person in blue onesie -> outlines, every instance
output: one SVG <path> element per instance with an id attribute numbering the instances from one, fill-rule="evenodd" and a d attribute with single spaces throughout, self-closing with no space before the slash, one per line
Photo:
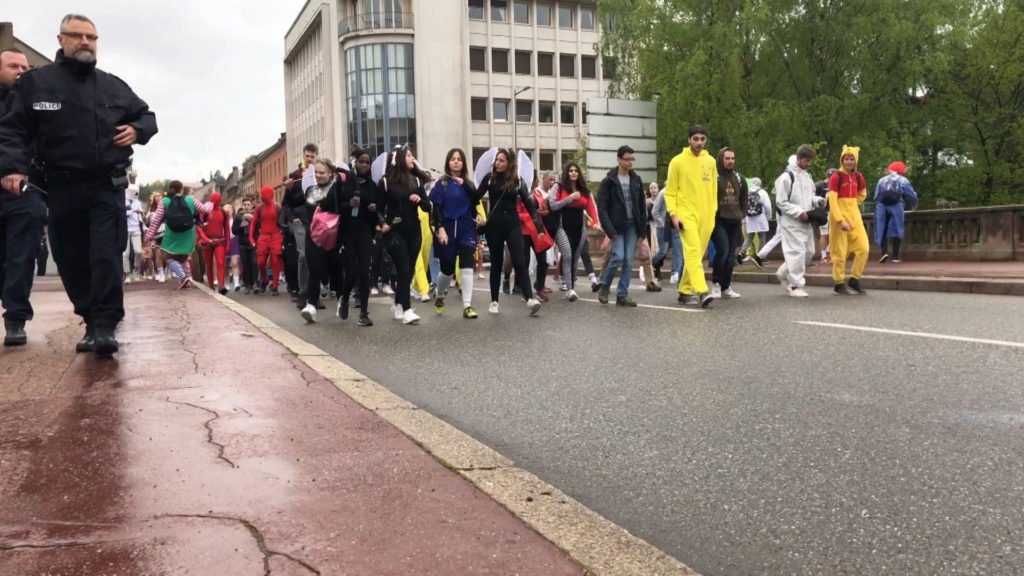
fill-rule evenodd
<path id="1" fill-rule="evenodd" d="M 463 318 L 474 319 L 479 316 L 471 304 L 474 278 L 473 269 L 478 237 L 477 231 L 478 219 L 477 207 L 482 196 L 470 179 L 465 154 L 461 149 L 454 148 L 447 153 L 445 165 L 445 176 L 435 183 L 429 195 L 429 199 L 433 207 L 431 214 L 431 223 L 434 234 L 434 253 L 440 262 L 440 273 L 437 278 L 435 305 L 435 314 L 443 314 L 445 304 L 444 300 L 454 275 L 457 261 L 460 268 L 460 282 L 463 304 Z"/>

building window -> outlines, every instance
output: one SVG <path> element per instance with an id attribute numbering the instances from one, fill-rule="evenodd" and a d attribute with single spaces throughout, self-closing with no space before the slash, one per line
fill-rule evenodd
<path id="1" fill-rule="evenodd" d="M 587 7 L 580 7 L 580 28 L 586 30 L 595 30 L 595 14 L 593 8 Z"/>
<path id="2" fill-rule="evenodd" d="M 553 18 L 553 6 L 550 4 L 546 4 L 538 3 L 536 6 L 536 21 L 538 26 L 545 26 L 549 27 L 552 26 Z"/>
<path id="3" fill-rule="evenodd" d="M 550 124 L 554 123 L 554 102 L 544 101 L 538 101 L 538 122 L 544 124 Z"/>
<path id="4" fill-rule="evenodd" d="M 539 154 L 538 170 L 543 171 L 552 171 L 556 169 L 554 164 L 555 152 L 552 150 L 541 150 Z"/>
<path id="5" fill-rule="evenodd" d="M 532 122 L 533 106 L 533 100 L 516 100 L 516 121 L 520 123 L 528 123 Z"/>
<path id="6" fill-rule="evenodd" d="M 507 22 L 507 0 L 490 0 L 490 6 L 491 20 L 494 22 Z"/>
<path id="7" fill-rule="evenodd" d="M 529 51 L 515 51 L 515 73 L 521 75 L 532 75 L 532 53 Z"/>
<path id="8" fill-rule="evenodd" d="M 558 9 L 558 17 L 559 27 L 565 29 L 575 29 L 575 11 L 573 7 L 560 5 Z"/>
<path id="9" fill-rule="evenodd" d="M 562 103 L 560 106 L 560 123 L 564 125 L 574 125 L 575 121 L 576 103 Z"/>
<path id="10" fill-rule="evenodd" d="M 370 151 L 375 156 L 399 144 L 407 143 L 414 146 L 416 142 L 415 117 L 414 49 L 412 44 L 382 43 L 358 46 L 345 50 L 348 93 L 349 141 Z"/>
<path id="11" fill-rule="evenodd" d="M 609 80 L 615 78 L 617 73 L 617 61 L 612 57 L 606 56 L 602 58 L 602 64 L 603 78 Z"/>
<path id="12" fill-rule="evenodd" d="M 547 53 L 537 52 L 537 68 L 539 76 L 554 76 L 553 53 Z"/>
<path id="13" fill-rule="evenodd" d="M 471 116 L 473 121 L 487 121 L 487 98 L 477 98 L 475 97 L 471 99 Z"/>
<path id="14" fill-rule="evenodd" d="M 505 49 L 492 49 L 491 54 L 491 70 L 495 73 L 509 73 L 509 51 Z"/>
<path id="15" fill-rule="evenodd" d="M 485 57 L 485 49 L 478 47 L 470 47 L 470 71 L 476 71 L 485 72 L 487 71 Z"/>
<path id="16" fill-rule="evenodd" d="M 510 101 L 507 99 L 493 99 L 492 116 L 494 122 L 509 122 L 509 105 Z"/>
<path id="17" fill-rule="evenodd" d="M 559 75 L 564 78 L 575 78 L 575 62 L 576 56 L 573 54 L 561 54 L 559 58 Z"/>
<path id="18" fill-rule="evenodd" d="M 468 4 L 469 18 L 473 20 L 484 20 L 484 0 L 468 0 Z"/>
<path id="19" fill-rule="evenodd" d="M 597 79 L 597 70 L 596 57 L 594 56 L 581 55 L 581 74 L 582 78 L 593 79 Z"/>
<path id="20" fill-rule="evenodd" d="M 516 1 L 514 4 L 514 22 L 517 24 L 530 24 L 530 5 L 528 2 Z"/>

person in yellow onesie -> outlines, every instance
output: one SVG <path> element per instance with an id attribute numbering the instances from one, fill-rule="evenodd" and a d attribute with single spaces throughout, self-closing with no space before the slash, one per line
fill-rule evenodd
<path id="1" fill-rule="evenodd" d="M 430 291 L 431 285 L 427 275 L 427 271 L 429 267 L 429 261 L 432 242 L 428 241 L 423 241 L 418 255 L 410 255 L 416 258 L 415 263 L 415 269 L 412 283 L 413 297 L 419 297 L 421 301 L 426 302 L 431 300 Z M 421 237 L 428 240 L 434 236 L 430 226 L 430 214 L 419 210 L 419 216 L 421 231 Z"/>
<path id="2" fill-rule="evenodd" d="M 667 212 L 674 227 L 679 231 L 683 247 L 684 265 L 682 278 L 678 286 L 678 302 L 687 305 L 699 305 L 703 308 L 709 307 L 713 300 L 708 290 L 702 263 L 702 259 L 715 226 L 715 218 L 718 205 L 716 160 L 704 148 L 707 142 L 706 130 L 701 125 L 693 125 L 689 131 L 689 146 L 670 162 L 664 197 Z"/>
<path id="3" fill-rule="evenodd" d="M 828 182 L 829 225 L 831 232 L 829 247 L 833 262 L 832 273 L 835 286 L 833 291 L 839 295 L 866 294 L 860 284 L 860 279 L 863 274 L 869 254 L 869 242 L 866 230 L 862 220 L 859 205 L 866 200 L 866 188 L 864 176 L 856 169 L 859 158 L 859 148 L 843 145 L 839 171 L 832 174 Z M 849 281 L 845 281 L 847 259 L 853 258 Z"/>

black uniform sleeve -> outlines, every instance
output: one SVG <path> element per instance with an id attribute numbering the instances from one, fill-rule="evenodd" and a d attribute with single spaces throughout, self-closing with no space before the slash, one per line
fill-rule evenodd
<path id="1" fill-rule="evenodd" d="M 31 131 L 31 119 L 27 105 L 30 100 L 23 95 L 30 93 L 32 84 L 31 74 L 25 74 L 18 80 L 10 91 L 5 101 L 6 112 L 0 116 L 0 176 L 16 173 L 29 175 Z"/>
<path id="2" fill-rule="evenodd" d="M 420 201 L 418 205 L 421 210 L 429 214 L 431 211 L 431 203 L 427 197 L 427 195 L 424 185 L 419 185 L 416 192 L 420 197 Z"/>
<path id="3" fill-rule="evenodd" d="M 137 143 L 144 146 L 158 131 L 155 113 L 150 110 L 147 103 L 140 98 L 125 84 L 125 87 L 131 95 L 129 106 L 129 124 L 135 129 L 136 133 Z"/>

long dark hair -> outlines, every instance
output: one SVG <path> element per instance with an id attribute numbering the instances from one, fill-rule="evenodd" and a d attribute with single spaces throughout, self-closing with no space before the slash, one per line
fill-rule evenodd
<path id="1" fill-rule="evenodd" d="M 582 196 L 590 197 L 591 193 L 589 189 L 583 172 L 579 165 L 574 162 L 568 162 L 564 167 L 561 176 L 559 187 L 567 193 L 570 194 L 574 191 L 569 176 L 569 169 L 575 167 L 578 172 L 578 178 L 576 187 Z"/>
<path id="2" fill-rule="evenodd" d="M 407 165 L 407 159 L 410 153 L 409 147 L 402 147 L 394 150 L 389 156 L 384 175 L 387 180 L 387 188 L 412 189 L 412 182 L 414 177 L 420 179 L 423 184 L 432 179 L 426 172 L 415 166 L 410 170 Z"/>
<path id="3" fill-rule="evenodd" d="M 509 191 L 514 191 L 521 186 L 518 172 L 518 168 L 516 156 L 511 149 L 503 148 L 499 148 L 495 156 L 495 162 L 498 155 L 503 155 L 506 157 L 508 164 L 506 172 L 504 173 L 503 180 L 502 190 Z M 491 175 L 491 180 L 494 181 L 496 176 L 496 172 L 492 164 Z"/>
<path id="4" fill-rule="evenodd" d="M 468 164 L 465 152 L 459 148 L 453 148 L 447 153 L 445 161 L 444 169 L 445 175 L 462 178 L 464 180 L 469 179 Z M 463 166 L 462 170 L 460 174 L 452 174 L 450 170 L 450 162 L 456 153 L 458 154 L 462 160 Z"/>

